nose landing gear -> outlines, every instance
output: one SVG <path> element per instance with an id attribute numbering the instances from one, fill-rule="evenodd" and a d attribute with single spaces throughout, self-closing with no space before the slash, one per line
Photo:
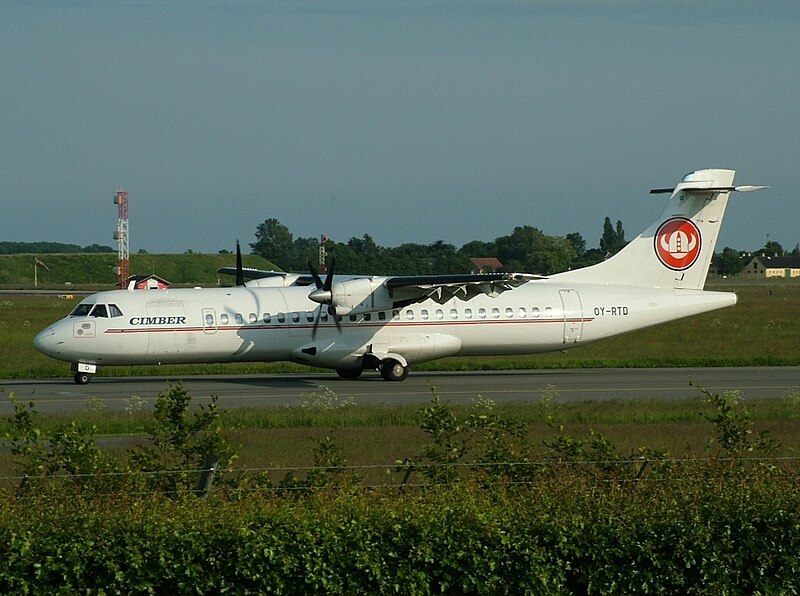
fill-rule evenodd
<path id="1" fill-rule="evenodd" d="M 91 379 L 91 375 L 87 373 L 77 372 L 79 373 L 75 373 L 74 378 L 75 383 L 79 385 L 85 385 L 89 383 Z"/>
<path id="2" fill-rule="evenodd" d="M 74 374 L 74 382 L 79 385 L 86 385 L 91 381 L 92 375 L 97 372 L 97 365 L 93 364 L 77 362 L 72 364 L 71 369 Z"/>

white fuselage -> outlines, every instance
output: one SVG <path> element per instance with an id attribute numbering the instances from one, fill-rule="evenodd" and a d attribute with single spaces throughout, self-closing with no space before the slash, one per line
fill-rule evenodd
<path id="1" fill-rule="evenodd" d="M 70 315 L 42 331 L 35 339 L 36 347 L 45 354 L 64 361 L 106 365 L 256 361 L 291 361 L 331 368 L 355 367 L 367 353 L 400 355 L 410 364 L 448 356 L 506 355 L 562 350 L 686 316 L 732 305 L 737 299 L 732 293 L 588 284 L 560 284 L 556 275 L 548 280 L 536 280 L 496 296 L 482 295 L 464 301 L 454 298 L 442 304 L 429 300 L 401 308 L 342 317 L 339 331 L 330 315 L 324 314 L 314 337 L 312 333 L 319 305 L 308 299 L 308 287 L 263 288 L 251 287 L 135 291 L 117 290 L 93 294 L 81 304 L 107 304 L 106 316 Z"/>

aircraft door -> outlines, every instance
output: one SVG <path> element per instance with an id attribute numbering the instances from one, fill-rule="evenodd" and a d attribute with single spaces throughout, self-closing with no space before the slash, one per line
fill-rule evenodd
<path id="1" fill-rule="evenodd" d="M 582 303 L 579 295 L 577 291 L 573 289 L 560 289 L 559 293 L 563 309 L 564 328 L 563 333 L 563 341 L 565 344 L 570 343 L 576 343 L 581 339 L 583 328 L 583 316 Z"/>
<path id="2" fill-rule="evenodd" d="M 203 308 L 202 311 L 203 326 L 203 330 L 205 334 L 212 334 L 216 333 L 217 329 L 217 319 L 215 311 L 213 308 Z"/>

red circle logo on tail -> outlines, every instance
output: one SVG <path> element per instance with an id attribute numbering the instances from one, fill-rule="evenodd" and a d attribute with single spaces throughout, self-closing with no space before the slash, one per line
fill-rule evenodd
<path id="1" fill-rule="evenodd" d="M 698 258 L 701 248 L 701 236 L 700 231 L 690 219 L 676 217 L 666 221 L 659 227 L 654 239 L 654 246 L 656 254 L 661 262 L 671 270 L 682 271 L 692 266 Z"/>

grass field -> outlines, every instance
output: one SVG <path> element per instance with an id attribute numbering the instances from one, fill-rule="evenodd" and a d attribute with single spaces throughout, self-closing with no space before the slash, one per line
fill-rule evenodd
<path id="1" fill-rule="evenodd" d="M 737 306 L 561 353 L 512 358 L 450 359 L 427 364 L 426 368 L 457 369 L 621 366 L 742 365 L 800 365 L 800 285 L 778 284 L 726 286 L 740 295 Z M 352 465 L 377 467 L 368 473 L 375 482 L 387 475 L 395 462 L 414 454 L 425 437 L 418 427 L 418 410 L 411 408 L 384 409 L 361 406 L 332 412 L 301 409 L 275 412 L 237 411 L 226 414 L 240 446 L 240 466 L 248 468 L 303 466 L 312 463 L 314 446 L 326 437 L 332 437 Z M 698 390 L 697 399 L 679 403 L 588 403 L 560 407 L 561 421 L 577 436 L 587 436 L 592 430 L 606 435 L 621 451 L 633 451 L 643 446 L 668 452 L 676 456 L 705 454 L 713 434 L 710 423 L 703 419 L 703 397 Z M 68 377 L 68 365 L 46 358 L 33 349 L 31 341 L 37 331 L 71 311 L 76 302 L 52 297 L 5 297 L 0 302 L 0 378 Z M 757 431 L 768 429 L 781 444 L 778 454 L 792 456 L 800 447 L 800 404 L 794 395 L 781 400 L 748 404 Z M 304 367 L 282 364 L 227 365 L 119 368 L 104 369 L 104 375 L 236 373 L 303 371 Z M 88 412 L 77 417 L 85 424 L 96 426 L 100 435 L 140 435 L 148 425 L 147 417 L 105 413 L 95 414 Z M 499 408 L 503 415 L 527 423 L 532 444 L 539 444 L 553 431 L 544 424 L 536 405 Z M 0 472 L 10 470 L 10 458 L 0 455 Z M 115 446 L 124 451 L 125 441 Z"/>
<path id="2" fill-rule="evenodd" d="M 417 366 L 418 369 L 458 370 L 602 367 L 794 365 L 800 364 L 800 284 L 775 283 L 738 286 L 731 282 L 718 289 L 738 292 L 739 301 L 736 306 L 573 349 L 568 352 L 519 357 L 452 358 Z M 33 336 L 48 324 L 67 314 L 77 302 L 53 297 L 7 296 L 0 298 L 0 378 L 33 378 L 69 376 L 69 365 L 48 358 L 36 352 L 32 345 Z M 309 369 L 289 364 L 256 364 L 238 365 L 202 365 L 158 367 L 115 367 L 104 369 L 100 374 L 105 376 L 163 374 L 257 373 L 262 372 L 303 371 Z"/>
<path id="3" fill-rule="evenodd" d="M 38 260 L 46 264 L 48 269 L 38 268 L 38 287 L 44 289 L 54 289 L 67 292 L 76 288 L 85 288 L 97 291 L 110 288 L 118 281 L 115 269 L 118 264 L 118 257 L 115 253 L 58 254 L 22 254 L 0 255 L 0 289 L 34 289 L 34 262 Z M 235 265 L 234 254 L 153 254 L 143 253 L 131 255 L 130 264 L 131 274 L 140 275 L 155 274 L 175 285 L 184 286 L 204 285 L 217 285 L 221 277 L 217 272 L 219 267 Z M 276 267 L 258 255 L 243 255 L 243 266 L 268 270 Z"/>
<path id="4" fill-rule="evenodd" d="M 52 475 L 22 477 L 25 455 L 13 455 L 7 438 L 20 435 L 9 419 L 0 419 L 0 498 L 3 514 L 3 593 L 49 592 L 62 593 L 139 592 L 174 593 L 205 584 L 208 593 L 242 589 L 242 578 L 252 571 L 252 592 L 296 592 L 304 580 L 317 587 L 309 593 L 401 593 L 415 577 L 420 587 L 407 593 L 429 593 L 435 585 L 444 593 L 500 593 L 518 579 L 521 593 L 797 593 L 798 487 L 800 436 L 800 390 L 780 399 L 748 401 L 746 394 L 728 411 L 704 393 L 679 401 L 560 403 L 556 388 L 543 390 L 541 404 L 449 406 L 439 417 L 429 415 L 435 406 L 385 408 L 351 404 L 341 395 L 332 410 L 311 394 L 303 408 L 223 411 L 221 421 L 239 458 L 215 480 L 214 499 L 178 498 L 141 491 L 141 470 L 129 470 L 130 489 L 93 496 L 87 487 L 91 477 L 102 488 L 111 476 L 79 475 L 65 464 Z M 736 287 L 741 301 L 735 307 L 558 354 L 521 358 L 452 359 L 427 365 L 441 368 L 800 364 L 800 286 L 773 284 Z M 125 467 L 134 445 L 143 445 L 155 426 L 152 414 L 107 412 L 90 400 L 85 411 L 65 417 L 34 417 L 37 430 L 26 435 L 36 448 L 28 458 L 57 458 L 91 466 L 95 444 Z M 0 301 L 0 378 L 68 376 L 68 366 L 37 354 L 30 343 L 36 332 L 72 309 L 75 303 L 58 298 L 5 298 Z M 454 448 L 468 447 L 469 454 L 458 458 L 460 475 L 488 458 L 513 472 L 520 446 L 536 475 L 528 484 L 467 481 L 427 486 L 422 467 L 406 477 L 398 462 L 448 462 Z M 196 374 L 204 372 L 273 371 L 281 365 L 108 368 L 103 374 Z M 289 475 L 306 482 L 314 474 L 345 483 L 307 495 L 278 486 Z M 331 578 L 364 578 L 364 561 L 384 583 L 382 589 L 332 583 Z M 758 436 L 766 431 L 775 444 L 771 450 L 759 449 Z M 194 485 L 197 469 L 183 467 L 176 473 Z M 488 424 L 472 435 L 469 421 Z M 46 495 L 30 487 L 57 486 Z M 477 470 L 491 481 L 492 467 Z M 504 429 L 523 429 L 519 436 L 509 435 Z M 402 562 L 405 575 L 391 576 Z M 443 430 L 437 439 L 431 419 Z"/>

